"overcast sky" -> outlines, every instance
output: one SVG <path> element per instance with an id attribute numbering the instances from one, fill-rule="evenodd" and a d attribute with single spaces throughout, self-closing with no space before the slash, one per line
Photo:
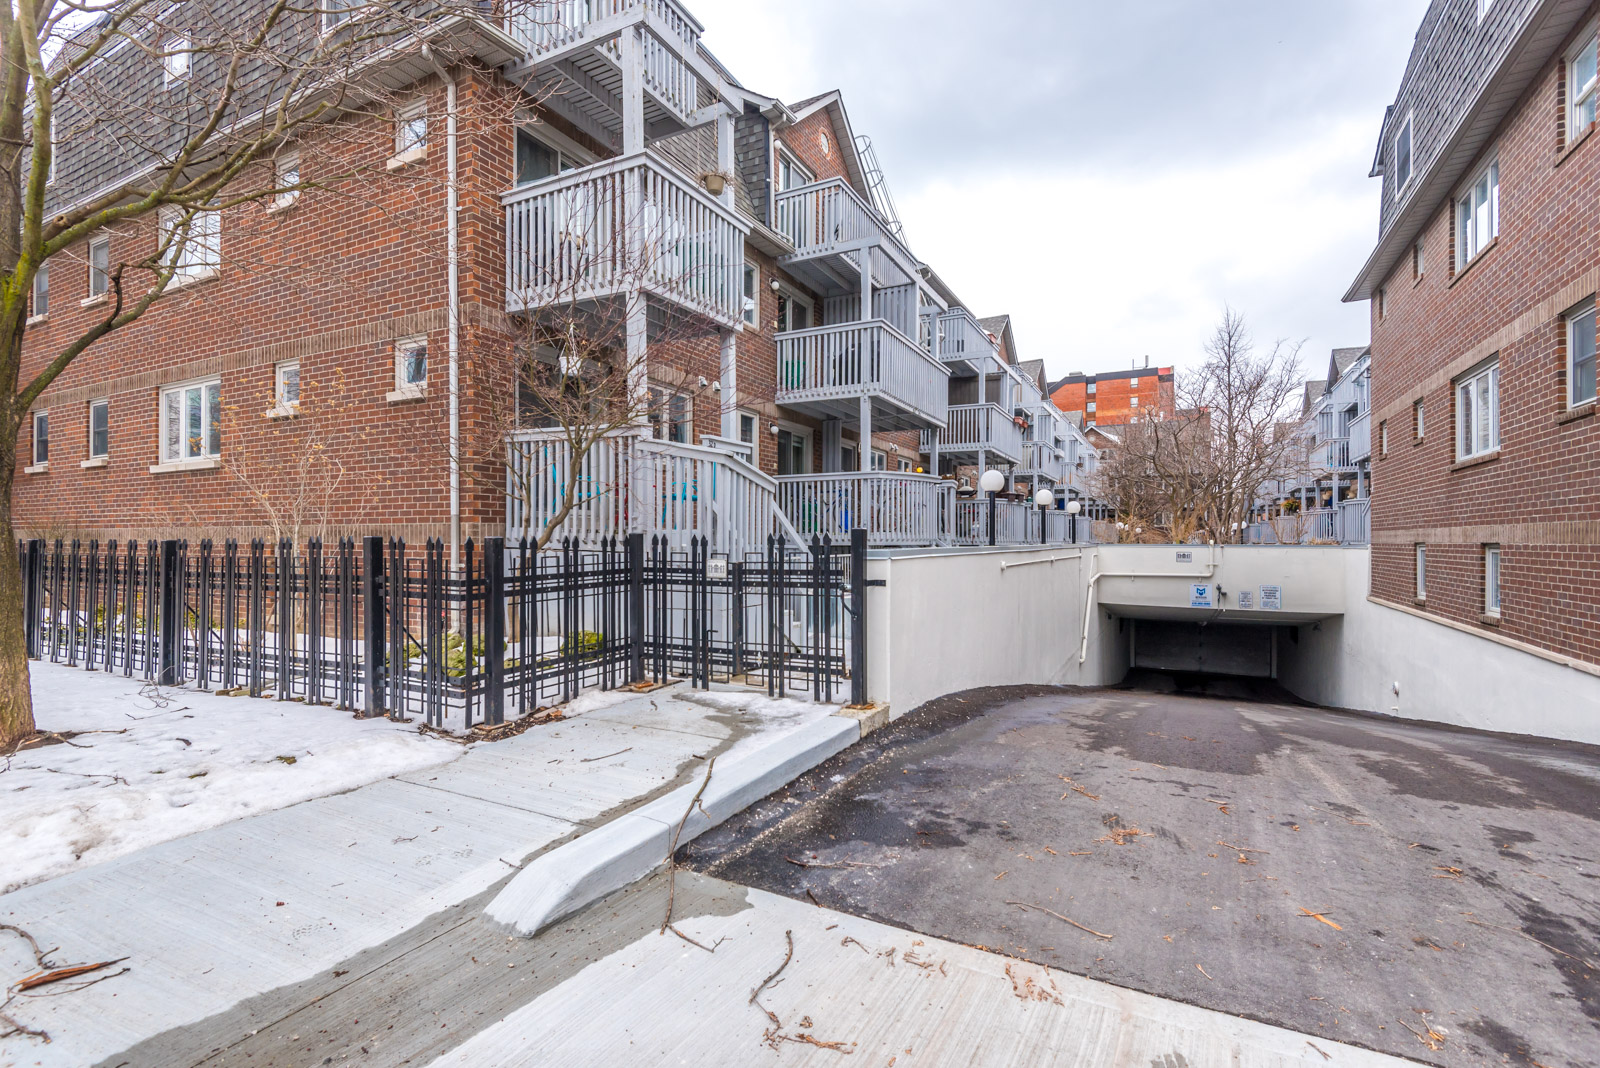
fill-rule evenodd
<path id="1" fill-rule="evenodd" d="M 1010 312 L 1023 358 L 1045 358 L 1049 375 L 1129 368 L 1134 361 L 1192 366 L 1226 302 L 1246 315 L 1259 342 L 1304 339 L 1303 363 L 1318 378 L 1331 347 L 1368 342 L 1367 305 L 1339 303 L 1376 238 L 1378 181 L 1368 177 L 1383 109 L 1392 100 L 1427 0 L 809 0 L 686 0 L 707 28 L 704 41 L 750 89 L 791 101 L 840 88 L 856 132 L 872 138 L 915 254 L 934 267 L 978 316 Z"/>

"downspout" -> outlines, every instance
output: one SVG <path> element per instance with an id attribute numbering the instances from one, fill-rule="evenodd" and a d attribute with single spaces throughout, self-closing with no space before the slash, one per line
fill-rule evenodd
<path id="1" fill-rule="evenodd" d="M 462 544 L 461 531 L 460 400 L 459 338 L 459 281 L 457 143 L 457 83 L 438 60 L 429 46 L 423 44 L 422 54 L 446 85 L 447 122 L 446 127 L 447 155 L 447 344 L 448 370 L 448 425 L 451 569 L 460 569 Z"/>
<path id="2" fill-rule="evenodd" d="M 1085 611 L 1080 649 L 1079 662 L 1080 666 L 1085 662 L 1087 653 L 1087 640 L 1094 607 L 1094 592 L 1100 579 L 1108 577 L 1145 578 L 1185 578 L 1190 579 L 1199 577 L 1212 578 L 1218 563 L 1215 544 L 1210 547 L 1210 557 L 1204 573 L 1186 572 L 1112 572 L 1096 571 L 1088 580 L 1085 596 Z"/>

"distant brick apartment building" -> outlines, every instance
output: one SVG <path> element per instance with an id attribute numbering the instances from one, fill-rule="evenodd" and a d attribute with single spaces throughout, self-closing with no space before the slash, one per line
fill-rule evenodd
<path id="1" fill-rule="evenodd" d="M 1600 664 L 1600 423 L 1596 418 L 1595 295 L 1600 286 L 1600 137 L 1596 137 L 1596 35 L 1600 6 L 1590 0 L 1434 0 L 1424 18 L 1399 91 L 1382 124 L 1373 174 L 1382 178 L 1379 242 L 1344 299 L 1371 301 L 1372 597 L 1550 655 Z"/>
<path id="2" fill-rule="evenodd" d="M 978 455 L 1020 473 L 1029 467 L 1028 443 L 1068 436 L 1065 419 L 1007 388 L 1000 418 L 952 427 L 950 409 L 985 372 L 1023 379 L 936 273 L 912 255 L 837 92 L 789 104 L 746 88 L 700 44 L 700 24 L 674 0 L 625 0 L 605 6 L 533 4 L 534 18 L 450 15 L 448 35 L 385 52 L 383 114 L 351 116 L 281 146 L 268 163 L 291 182 L 329 176 L 327 187 L 201 216 L 182 251 L 184 266 L 171 290 L 139 320 L 89 347 L 38 401 L 19 444 L 15 515 L 19 531 L 50 536 L 264 534 L 294 495 L 297 456 L 312 447 L 339 459 L 319 528 L 463 539 L 507 530 L 506 467 L 473 443 L 497 438 L 514 389 L 490 371 L 521 340 L 520 327 L 578 274 L 589 306 L 621 310 L 613 345 L 622 354 L 648 353 L 655 437 L 731 450 L 778 480 L 849 474 L 897 479 L 892 499 L 943 493 L 937 474 Z M 175 77 L 158 56 L 125 48 L 97 72 L 149 106 L 87 119 L 58 105 L 59 146 L 50 199 L 64 205 L 133 178 L 149 161 L 117 146 L 159 142 L 149 131 L 117 128 L 160 119 L 186 89 L 218 74 L 202 52 Z M 158 221 L 91 235 L 42 273 L 25 339 L 25 377 L 105 311 L 109 276 L 152 255 Z M 639 228 L 683 274 L 597 282 L 595 233 Z M 1060 486 L 1071 477 L 1054 452 L 1031 477 Z M 332 33 L 330 9 L 301 12 L 309 33 Z M 814 487 L 794 486 L 797 516 L 815 511 Z"/>
<path id="3" fill-rule="evenodd" d="M 1050 385 L 1050 398 L 1061 411 L 1081 413 L 1086 424 L 1101 426 L 1124 425 L 1152 412 L 1171 419 L 1175 411 L 1174 378 L 1173 368 L 1169 366 L 1092 374 L 1072 373 Z"/>

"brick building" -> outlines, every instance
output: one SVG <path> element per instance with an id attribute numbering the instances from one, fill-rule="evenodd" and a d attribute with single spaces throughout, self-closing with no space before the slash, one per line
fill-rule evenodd
<path id="1" fill-rule="evenodd" d="M 292 194 L 199 215 L 181 246 L 182 271 L 144 317 L 92 344 L 39 399 L 19 439 L 14 513 L 20 533 L 65 537 L 362 532 L 466 539 L 508 530 L 507 439 L 513 464 L 547 464 L 553 445 L 526 416 L 511 352 L 560 366 L 564 349 L 537 325 L 552 306 L 576 303 L 607 331 L 604 349 L 648 368 L 649 432 L 693 463 L 718 463 L 783 508 L 779 521 L 806 535 L 889 514 L 862 501 L 894 502 L 878 543 L 934 542 L 948 535 L 955 486 L 938 475 L 971 451 L 1058 488 L 1072 477 L 1060 447 L 1072 431 L 1044 401 L 1006 389 L 996 420 L 970 419 L 968 441 L 951 434 L 952 407 L 999 342 L 956 326 L 975 321 L 946 283 L 910 252 L 877 168 L 835 91 L 790 104 L 747 88 L 699 43 L 701 25 L 674 0 L 634 0 L 602 20 L 583 5 L 550 5 L 543 20 L 468 13 L 403 24 L 394 43 L 368 61 L 377 101 L 301 133 L 260 164 L 268 179 L 316 183 Z M 221 74 L 214 57 L 198 51 L 177 76 L 146 49 L 122 49 L 95 68 L 101 86 L 152 104 L 107 116 L 57 104 L 57 158 L 49 195 L 57 209 L 136 181 L 153 160 L 123 147 L 160 145 L 156 123 Z M 26 331 L 23 376 L 30 375 L 103 314 L 119 267 L 134 279 L 171 226 L 148 217 L 95 234 L 48 262 Z M 307 41 L 336 32 L 329 10 L 298 13 Z M 303 474 L 311 455 L 325 459 L 313 486 Z M 1023 380 L 1009 356 L 989 372 Z"/>
<path id="2" fill-rule="evenodd" d="M 1094 374 L 1072 373 L 1050 385 L 1049 396 L 1061 411 L 1082 413 L 1087 424 L 1107 426 L 1124 425 L 1149 412 L 1155 412 L 1164 418 L 1172 418 L 1175 408 L 1173 368 L 1169 366 Z"/>
<path id="3" fill-rule="evenodd" d="M 1597 3 L 1580 0 L 1434 0 L 1426 14 L 1399 90 L 1382 123 L 1373 174 L 1382 178 L 1378 243 L 1344 299 L 1371 301 L 1372 597 L 1555 658 L 1600 663 L 1600 426 L 1595 417 L 1595 295 L 1600 286 L 1600 142 L 1595 133 Z"/>

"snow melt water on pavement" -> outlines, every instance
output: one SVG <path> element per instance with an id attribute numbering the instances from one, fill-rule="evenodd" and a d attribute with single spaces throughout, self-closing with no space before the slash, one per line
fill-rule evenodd
<path id="1" fill-rule="evenodd" d="M 0 822 L 0 894 L 149 846 L 252 815 L 358 787 L 386 777 L 455 760 L 464 747 L 418 733 L 416 727 L 382 719 L 362 720 L 334 708 L 149 685 L 136 679 L 47 663 L 30 663 L 37 726 L 43 731 L 82 732 L 69 742 L 22 751 L 0 765 L 0 797 L 7 818 Z"/>

